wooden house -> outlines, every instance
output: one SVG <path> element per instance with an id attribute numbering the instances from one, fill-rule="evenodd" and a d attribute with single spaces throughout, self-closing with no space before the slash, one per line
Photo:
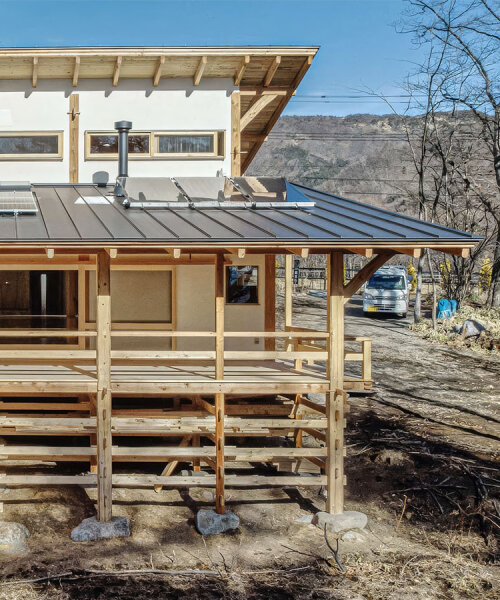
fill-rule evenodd
<path id="1" fill-rule="evenodd" d="M 215 486 L 217 512 L 224 513 L 224 486 L 327 485 L 327 511 L 343 512 L 344 456 L 343 435 L 347 389 L 357 383 L 344 379 L 344 360 L 365 360 L 361 386 L 370 385 L 369 340 L 359 338 L 360 352 L 344 352 L 344 304 L 377 269 L 397 253 L 418 256 L 424 247 L 464 256 L 478 240 L 471 235 L 274 178 L 243 177 L 245 171 L 310 66 L 317 48 L 77 48 L 0 50 L 0 408 L 0 460 L 41 460 L 40 473 L 7 467 L 0 471 L 0 486 L 72 485 L 98 486 L 98 519 L 112 519 L 112 486 Z M 296 329 L 292 322 L 291 267 L 294 255 L 325 254 L 329 273 L 324 331 Z M 304 461 L 318 470 L 307 479 L 296 474 L 246 475 L 231 472 L 231 464 L 249 461 L 276 464 Z M 286 256 L 285 329 L 275 330 L 275 255 Z M 358 253 L 370 259 L 352 280 L 344 283 L 344 254 Z M 43 461 L 77 463 L 74 474 L 43 471 Z M 192 463 L 195 476 L 183 477 L 174 473 L 179 461 Z M 134 462 L 155 463 L 150 473 L 132 474 Z M 304 431 L 320 442 L 314 447 L 301 446 Z M 310 393 L 325 394 L 325 404 L 307 398 Z M 277 443 L 290 435 L 294 446 Z M 211 475 L 196 476 L 202 465 Z"/>

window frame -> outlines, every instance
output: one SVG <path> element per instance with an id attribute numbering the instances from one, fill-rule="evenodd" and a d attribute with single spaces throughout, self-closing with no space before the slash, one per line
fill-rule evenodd
<path id="1" fill-rule="evenodd" d="M 260 271 L 260 265 L 254 263 L 252 264 L 238 264 L 226 265 L 224 276 L 225 276 L 224 289 L 224 301 L 226 306 L 259 306 L 261 303 L 261 294 Z M 229 302 L 229 269 L 232 267 L 251 267 L 257 269 L 257 283 L 256 288 L 257 300 L 254 302 Z"/>
<path id="2" fill-rule="evenodd" d="M 64 132 L 61 130 L 50 130 L 48 131 L 0 131 L 0 138 L 27 137 L 40 137 L 53 136 L 57 137 L 58 151 L 57 153 L 42 153 L 38 154 L 34 153 L 24 154 L 17 153 L 11 154 L 6 154 L 0 153 L 0 161 L 63 161 L 64 145 Z"/>
<path id="3" fill-rule="evenodd" d="M 185 131 L 175 130 L 153 130 L 149 131 L 139 130 L 131 130 L 130 135 L 148 135 L 150 138 L 149 144 L 150 150 L 148 154 L 129 153 L 129 160 L 221 160 L 225 159 L 226 135 L 226 130 Z M 214 140 L 214 151 L 209 153 L 161 153 L 156 150 L 161 135 L 198 136 L 212 135 Z M 96 135 L 117 135 L 116 131 L 109 131 L 85 130 L 84 150 L 85 161 L 116 161 L 118 158 L 118 153 L 95 154 L 91 152 L 91 136 Z"/>
<path id="4" fill-rule="evenodd" d="M 85 161 L 104 161 L 109 160 L 114 161 L 118 161 L 118 153 L 109 153 L 97 154 L 91 152 L 91 136 L 118 136 L 117 130 L 111 131 L 95 131 L 85 131 L 84 141 L 85 151 Z M 153 138 L 152 136 L 153 132 L 149 131 L 134 131 L 136 130 L 130 132 L 131 135 L 144 135 L 149 137 L 149 153 L 128 153 L 129 160 L 151 160 L 152 156 L 152 146 Z"/>

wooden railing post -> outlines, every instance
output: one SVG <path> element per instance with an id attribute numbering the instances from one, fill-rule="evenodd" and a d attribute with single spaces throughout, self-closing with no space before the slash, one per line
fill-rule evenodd
<path id="1" fill-rule="evenodd" d="M 343 252 L 334 250 L 327 258 L 329 276 L 328 283 L 327 309 L 329 338 L 328 343 L 328 373 L 330 388 L 326 398 L 328 425 L 326 440 L 327 450 L 326 472 L 327 476 L 327 495 L 326 510 L 330 513 L 342 513 L 344 500 L 344 478 L 343 457 L 344 435 L 344 395 L 342 390 L 344 383 L 344 293 Z"/>
<path id="2" fill-rule="evenodd" d="M 292 294 L 293 272 L 293 256 L 290 254 L 285 254 L 285 284 L 284 303 L 285 331 L 292 327 Z M 286 341 L 286 350 L 291 351 L 293 347 L 293 340 L 289 337 Z"/>
<path id="3" fill-rule="evenodd" d="M 224 378 L 224 259 L 223 254 L 217 254 L 215 266 L 215 330 L 216 334 L 215 343 L 215 378 L 220 381 Z M 225 472 L 224 461 L 224 426 L 225 396 L 221 393 L 215 394 L 216 442 L 216 512 L 219 514 L 225 514 L 224 476 Z"/>
<path id="4" fill-rule="evenodd" d="M 98 520 L 105 522 L 111 521 L 112 517 L 112 444 L 111 421 L 112 400 L 111 393 L 111 306 L 110 283 L 110 257 L 105 251 L 97 253 L 96 268 L 97 309 L 96 316 L 97 333 L 96 348 L 97 390 L 96 403 L 97 439 L 97 477 L 98 481 L 97 490 L 98 494 L 97 509 Z"/>
<path id="5" fill-rule="evenodd" d="M 371 355 L 372 343 L 372 340 L 362 340 L 362 353 L 363 357 L 362 364 L 362 379 L 365 381 L 370 381 L 372 378 L 372 362 Z"/>

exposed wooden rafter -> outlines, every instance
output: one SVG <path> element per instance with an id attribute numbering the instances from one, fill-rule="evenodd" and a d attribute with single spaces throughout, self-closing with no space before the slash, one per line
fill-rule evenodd
<path id="1" fill-rule="evenodd" d="M 234 79 L 234 84 L 235 86 L 239 86 L 241 82 L 248 64 L 250 63 L 250 59 L 251 59 L 249 55 L 247 55 L 243 57 L 243 58 L 240 65 L 237 70 Z"/>
<path id="2" fill-rule="evenodd" d="M 200 60 L 194 76 L 193 78 L 193 82 L 194 86 L 198 86 L 200 83 L 206 66 L 208 61 L 208 57 L 206 56 L 202 56 Z"/>
<path id="3" fill-rule="evenodd" d="M 81 60 L 79 56 L 76 56 L 75 59 L 73 71 L 72 83 L 73 87 L 77 87 L 78 83 L 80 64 Z"/>
<path id="4" fill-rule="evenodd" d="M 256 100 L 242 117 L 241 120 L 241 131 L 243 131 L 257 116 L 266 106 L 275 100 L 277 96 L 272 94 L 270 95 L 263 95 Z"/>
<path id="5" fill-rule="evenodd" d="M 32 74 L 32 87 L 35 88 L 37 87 L 38 73 L 38 57 L 33 57 Z"/>
<path id="6" fill-rule="evenodd" d="M 119 80 L 121 67 L 123 58 L 121 57 L 123 56 L 117 56 L 115 64 L 113 74 L 112 82 L 113 86 L 117 87 Z"/>
<path id="7" fill-rule="evenodd" d="M 277 56 L 275 57 L 274 57 L 273 61 L 267 72 L 263 83 L 264 87 L 268 87 L 271 83 L 274 76 L 281 62 L 281 56 Z"/>
<path id="8" fill-rule="evenodd" d="M 153 79 L 153 87 L 157 87 L 161 78 L 162 72 L 162 68 L 165 62 L 165 56 L 163 55 L 158 58 L 158 60 Z"/>

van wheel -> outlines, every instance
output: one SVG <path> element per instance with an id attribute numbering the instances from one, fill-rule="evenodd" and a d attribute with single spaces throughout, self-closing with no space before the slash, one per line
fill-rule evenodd
<path id="1" fill-rule="evenodd" d="M 401 313 L 400 316 L 400 317 L 404 319 L 405 318 L 407 317 L 407 312 L 403 312 L 405 313 Z"/>

